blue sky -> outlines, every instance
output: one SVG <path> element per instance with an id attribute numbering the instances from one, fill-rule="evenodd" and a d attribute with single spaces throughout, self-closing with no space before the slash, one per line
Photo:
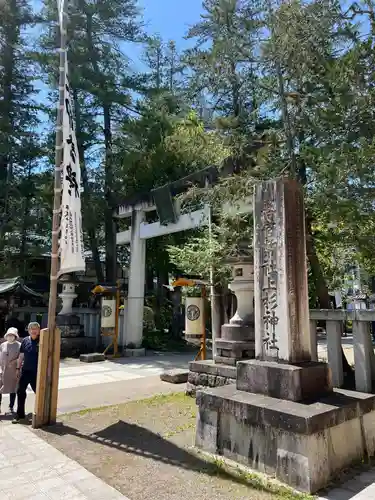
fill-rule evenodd
<path id="1" fill-rule="evenodd" d="M 179 51 L 194 43 L 184 40 L 189 27 L 199 21 L 202 11 L 202 0 L 138 0 L 138 5 L 143 11 L 143 15 L 146 31 L 149 35 L 157 34 L 161 36 L 164 41 L 174 40 Z M 131 68 L 136 71 L 144 68 L 143 62 L 141 62 L 143 47 L 129 44 L 125 51 L 127 56 L 132 60 Z M 37 100 L 44 100 L 46 95 L 46 90 L 44 85 L 40 82 L 40 93 Z M 30 0 L 36 11 L 41 7 L 41 0 Z"/>
<path id="2" fill-rule="evenodd" d="M 202 12 L 202 0 L 139 0 L 139 4 L 144 10 L 144 18 L 147 28 L 149 34 L 159 33 L 163 39 L 167 40 L 172 39 L 176 42 L 178 48 L 182 48 L 187 45 L 183 38 L 187 31 L 188 27 L 198 21 Z"/>

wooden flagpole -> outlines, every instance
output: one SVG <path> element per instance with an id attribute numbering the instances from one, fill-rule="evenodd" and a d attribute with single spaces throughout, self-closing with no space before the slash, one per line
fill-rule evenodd
<path id="1" fill-rule="evenodd" d="M 61 212 L 62 175 L 63 153 L 63 132 L 64 98 L 66 70 L 67 20 L 67 15 L 65 11 L 65 0 L 60 0 L 62 21 L 59 25 L 60 31 L 59 78 L 59 103 L 57 111 L 55 151 L 54 196 L 52 224 L 52 238 L 50 284 L 48 315 L 48 328 L 41 331 L 39 354 L 37 386 L 33 424 L 34 429 L 43 425 L 56 423 L 60 351 L 60 333 L 56 328 L 57 282 L 59 266 L 59 240 Z"/>

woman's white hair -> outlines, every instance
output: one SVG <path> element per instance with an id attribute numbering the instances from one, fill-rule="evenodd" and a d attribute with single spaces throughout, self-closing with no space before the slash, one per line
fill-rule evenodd
<path id="1" fill-rule="evenodd" d="M 39 328 L 40 330 L 40 324 L 37 322 L 30 322 L 28 325 L 27 329 L 30 330 L 32 328 Z"/>

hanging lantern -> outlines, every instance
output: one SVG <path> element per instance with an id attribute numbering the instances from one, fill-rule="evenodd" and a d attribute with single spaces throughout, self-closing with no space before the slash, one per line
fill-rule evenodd
<path id="1" fill-rule="evenodd" d="M 202 333 L 204 326 L 204 299 L 201 297 L 187 297 L 185 307 L 185 337 L 188 342 L 193 342 L 201 339 Z"/>

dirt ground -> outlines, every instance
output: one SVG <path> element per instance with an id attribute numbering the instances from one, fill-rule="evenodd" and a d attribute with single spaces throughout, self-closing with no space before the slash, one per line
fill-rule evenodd
<path id="1" fill-rule="evenodd" d="M 154 500 L 268 500 L 302 498 L 286 491 L 275 492 L 274 483 L 266 484 L 247 475 L 224 472 L 218 463 L 211 463 L 191 450 L 194 440 L 196 409 L 195 400 L 180 393 L 176 394 L 156 396 L 146 400 L 129 402 L 121 405 L 71 414 L 60 417 L 60 423 L 52 429 L 35 431 L 42 438 L 132 500 L 143 500 L 147 498 Z"/>

